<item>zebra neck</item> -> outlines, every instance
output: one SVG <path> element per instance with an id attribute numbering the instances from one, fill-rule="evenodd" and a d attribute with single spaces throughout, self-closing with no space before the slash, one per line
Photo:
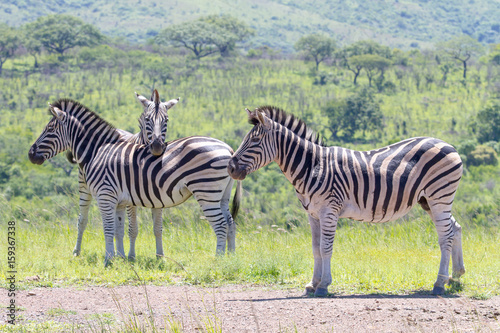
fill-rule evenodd
<path id="1" fill-rule="evenodd" d="M 77 118 L 73 118 L 68 127 L 69 133 L 69 139 L 70 145 L 69 149 L 73 152 L 75 159 L 80 166 L 83 167 L 91 161 L 101 146 L 118 141 L 121 137 L 120 133 L 113 127 L 103 121 L 90 121 L 87 123 L 81 121 Z"/>
<path id="2" fill-rule="evenodd" d="M 300 137 L 287 128 L 283 127 L 280 131 L 276 131 L 276 148 L 277 152 L 275 160 L 285 176 L 295 188 L 298 193 L 304 194 L 312 189 L 323 164 L 322 151 L 322 147 Z"/>

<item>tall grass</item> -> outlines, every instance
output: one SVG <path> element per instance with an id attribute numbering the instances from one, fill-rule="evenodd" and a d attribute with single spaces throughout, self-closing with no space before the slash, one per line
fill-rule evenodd
<path id="1" fill-rule="evenodd" d="M 243 212 L 238 225 L 236 253 L 220 257 L 215 256 L 215 236 L 207 221 L 200 217 L 201 211 L 193 199 L 177 208 L 167 210 L 164 214 L 164 230 L 163 237 L 165 257 L 160 259 L 155 258 L 154 236 L 149 210 L 142 209 L 139 216 L 140 232 L 137 242 L 137 260 L 133 262 L 116 258 L 110 268 L 103 267 L 104 239 L 99 215 L 94 210 L 83 240 L 82 255 L 73 258 L 72 251 L 76 238 L 76 213 L 41 223 L 17 219 L 17 267 L 20 289 L 35 286 L 61 286 L 78 284 L 111 286 L 144 283 L 157 285 L 180 284 L 220 285 L 228 283 L 270 285 L 275 287 L 301 288 L 311 279 L 313 266 L 310 231 L 304 216 L 299 216 L 295 225 L 270 225 L 248 213 Z M 368 224 L 345 220 L 340 223 L 333 249 L 332 266 L 333 281 L 329 291 L 335 293 L 401 293 L 426 292 L 431 289 L 437 273 L 440 257 L 437 235 L 432 222 L 422 210 L 414 210 L 407 218 L 387 224 Z M 500 255 L 497 250 L 499 235 L 498 229 L 472 225 L 459 215 L 455 216 L 463 226 L 463 250 L 467 273 L 463 276 L 461 289 L 450 289 L 449 292 L 457 292 L 476 297 L 487 297 L 500 294 Z M 5 256 L 6 242 L 5 237 L 0 240 L 0 249 Z M 0 208 L 5 213 L 10 207 L 3 201 Z M 2 260 L 2 276 L 6 273 L 5 261 Z M 33 217 L 37 212 L 31 211 Z"/>

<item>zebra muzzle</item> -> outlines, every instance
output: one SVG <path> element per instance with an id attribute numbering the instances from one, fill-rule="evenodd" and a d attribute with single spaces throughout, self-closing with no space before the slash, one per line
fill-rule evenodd
<path id="1" fill-rule="evenodd" d="M 159 156 L 163 154 L 165 148 L 165 144 L 161 142 L 162 141 L 158 138 L 155 138 L 151 143 L 149 146 L 151 154 L 155 156 Z"/>
<path id="2" fill-rule="evenodd" d="M 241 167 L 238 162 L 235 158 L 233 158 L 229 161 L 227 169 L 229 174 L 233 179 L 238 180 L 242 180 L 246 178 L 247 173 L 246 169 Z"/>
<path id="3" fill-rule="evenodd" d="M 37 148 L 36 144 L 33 144 L 30 149 L 28 155 L 29 159 L 31 163 L 39 165 L 43 164 L 44 160 L 45 160 L 42 154 L 37 154 Z"/>

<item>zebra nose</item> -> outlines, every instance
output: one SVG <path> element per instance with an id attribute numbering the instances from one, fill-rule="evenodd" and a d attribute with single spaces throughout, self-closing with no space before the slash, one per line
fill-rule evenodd
<path id="1" fill-rule="evenodd" d="M 228 166 L 228 171 L 231 175 L 232 174 L 235 172 L 236 167 L 236 163 L 234 158 L 233 158 L 229 161 Z"/>
<path id="2" fill-rule="evenodd" d="M 152 141 L 150 145 L 150 150 L 153 156 L 159 156 L 163 154 L 164 148 L 164 143 L 161 142 L 160 138 L 159 138 L 154 135 L 153 136 Z"/>
<path id="3" fill-rule="evenodd" d="M 34 164 L 41 165 L 44 161 L 44 160 L 43 156 L 37 154 L 37 145 L 35 144 L 33 144 L 30 149 L 28 155 L 30 162 Z"/>

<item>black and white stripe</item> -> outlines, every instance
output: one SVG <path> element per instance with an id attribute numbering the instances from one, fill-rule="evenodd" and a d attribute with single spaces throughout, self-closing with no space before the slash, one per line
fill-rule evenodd
<path id="1" fill-rule="evenodd" d="M 439 294 L 444 292 L 444 285 L 448 280 L 448 269 L 451 252 L 453 261 L 453 275 L 457 278 L 465 272 L 463 261 L 461 241 L 461 228 L 451 214 L 453 199 L 462 175 L 462 162 L 456 150 L 450 145 L 438 139 L 425 137 L 411 138 L 380 149 L 368 151 L 356 151 L 339 147 L 325 147 L 305 123 L 273 107 L 262 107 L 252 111 L 247 110 L 250 122 L 255 125 L 245 138 L 228 165 L 228 171 L 233 178 L 242 180 L 248 174 L 270 163 L 275 161 L 295 188 L 298 197 L 309 216 L 313 239 L 314 268 L 313 279 L 305 288 L 319 297 L 325 295 L 331 280 L 330 262 L 338 218 L 345 217 L 368 222 L 384 222 L 394 220 L 405 215 L 418 202 L 432 218 L 437 229 L 442 256 L 437 280 L 433 292 Z"/>
<path id="2" fill-rule="evenodd" d="M 102 216 L 106 245 L 106 264 L 114 255 L 114 237 L 116 211 L 128 206 L 140 206 L 152 208 L 165 208 L 181 204 L 193 195 L 200 205 L 206 218 L 214 229 L 217 239 L 217 253 L 223 253 L 225 249 L 226 239 L 229 225 L 228 249 L 233 250 L 235 245 L 231 243 L 231 235 L 235 230 L 232 216 L 229 210 L 229 202 L 233 181 L 227 172 L 227 165 L 233 151 L 227 144 L 216 139 L 198 136 L 179 139 L 168 143 L 162 156 L 152 156 L 147 146 L 135 144 L 122 139 L 121 133 L 93 112 L 75 101 L 62 99 L 49 106 L 54 116 L 31 148 L 29 154 L 30 160 L 34 163 L 39 164 L 61 152 L 68 149 L 72 152 L 83 173 L 83 177 L 93 198 L 97 201 Z"/>
<path id="3" fill-rule="evenodd" d="M 165 142 L 168 118 L 168 110 L 177 104 L 180 98 L 174 99 L 167 102 L 161 102 L 158 92 L 155 88 L 153 92 L 150 100 L 136 93 L 136 96 L 143 106 L 143 112 L 139 119 L 139 126 L 141 130 L 139 133 L 133 134 L 123 130 L 117 129 L 121 136 L 121 139 L 132 143 L 148 145 L 150 150 L 153 155 L 158 156 L 162 154 L 165 148 Z M 81 169 L 79 167 L 79 200 L 80 212 L 78 220 L 78 228 L 77 241 L 73 253 L 76 256 L 80 255 L 83 235 L 88 221 L 88 213 L 92 198 Z M 127 206 L 127 211 L 129 219 L 129 229 L 128 231 L 130 244 L 128 258 L 135 259 L 135 243 L 138 233 L 137 214 L 136 207 L 132 206 Z M 154 231 L 156 243 L 156 256 L 163 256 L 162 235 L 162 208 L 152 208 L 152 213 L 154 224 Z M 125 257 L 125 253 L 123 244 L 124 232 L 124 212 L 122 208 L 117 211 L 117 218 L 115 222 L 115 231 L 116 251 L 118 256 Z M 76 163 L 73 159 L 72 153 L 69 150 L 68 159 L 71 163 Z"/>

